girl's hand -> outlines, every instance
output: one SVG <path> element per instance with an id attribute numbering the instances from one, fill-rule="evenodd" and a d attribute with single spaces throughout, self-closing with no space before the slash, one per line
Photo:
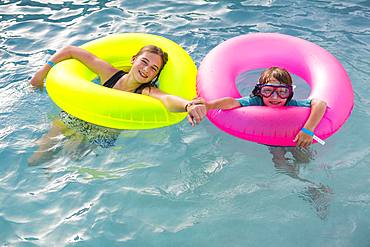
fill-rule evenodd
<path id="1" fill-rule="evenodd" d="M 31 85 L 37 87 L 43 87 L 44 81 L 45 78 L 49 70 L 49 69 L 43 67 L 37 71 L 32 78 L 30 82 Z"/>
<path id="2" fill-rule="evenodd" d="M 191 102 L 191 103 L 196 105 L 199 104 L 206 104 L 206 101 L 201 97 L 198 97 L 194 98 Z"/>
<path id="3" fill-rule="evenodd" d="M 308 148 L 312 143 L 313 137 L 307 134 L 302 131 L 300 131 L 297 135 L 293 141 L 297 143 L 296 146 L 304 148 Z"/>

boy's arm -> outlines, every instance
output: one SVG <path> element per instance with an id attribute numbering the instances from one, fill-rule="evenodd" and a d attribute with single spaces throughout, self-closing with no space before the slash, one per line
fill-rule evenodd
<path id="1" fill-rule="evenodd" d="M 311 103 L 311 111 L 308 119 L 303 127 L 307 129 L 313 133 L 315 129 L 321 120 L 326 110 L 327 105 L 324 101 L 317 99 L 313 99 Z M 297 135 L 294 140 L 294 142 L 297 142 L 297 146 L 307 148 L 312 142 L 313 137 L 307 134 L 302 131 L 300 131 Z"/>
<path id="2" fill-rule="evenodd" d="M 220 109 L 225 110 L 232 109 L 238 107 L 242 106 L 241 105 L 238 101 L 231 97 L 226 97 L 222 98 L 211 100 L 205 103 L 207 110 L 214 109 Z"/>

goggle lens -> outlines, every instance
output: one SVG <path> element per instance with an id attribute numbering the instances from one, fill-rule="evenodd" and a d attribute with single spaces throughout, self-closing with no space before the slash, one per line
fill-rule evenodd
<path id="1" fill-rule="evenodd" d="M 260 88 L 260 94 L 264 97 L 270 97 L 275 91 L 279 97 L 283 99 L 289 98 L 292 93 L 292 88 L 288 86 L 279 86 L 281 85 L 274 86 L 266 85 L 262 85 Z"/>

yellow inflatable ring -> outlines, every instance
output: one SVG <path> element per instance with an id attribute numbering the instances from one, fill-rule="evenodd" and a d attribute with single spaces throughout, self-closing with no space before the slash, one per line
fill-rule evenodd
<path id="1" fill-rule="evenodd" d="M 156 128 L 171 125 L 179 122 L 185 118 L 186 113 L 174 113 L 168 111 L 161 101 L 151 97 L 103 87 L 92 82 L 96 75 L 80 62 L 74 59 L 68 59 L 57 64 L 50 70 L 46 78 L 46 89 L 52 100 L 61 108 L 72 115 L 88 122 L 107 127 L 119 129 L 145 129 Z M 131 57 L 137 53 L 143 46 L 151 44 L 158 46 L 168 53 L 169 59 L 159 77 L 159 88 L 164 92 L 187 99 L 192 99 L 196 94 L 195 84 L 197 69 L 192 59 L 182 47 L 170 40 L 156 35 L 139 33 L 128 33 L 107 36 L 87 43 L 81 47 L 110 63 L 116 68 L 131 67 Z"/>

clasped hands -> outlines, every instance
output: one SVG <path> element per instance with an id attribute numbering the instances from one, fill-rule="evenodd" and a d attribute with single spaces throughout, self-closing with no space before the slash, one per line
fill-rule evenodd
<path id="1" fill-rule="evenodd" d="M 191 102 L 187 104 L 186 110 L 188 113 L 187 119 L 192 126 L 195 126 L 195 124 L 199 124 L 204 118 L 205 117 L 207 112 L 206 103 L 204 99 L 199 97 L 198 98 L 194 98 Z"/>

